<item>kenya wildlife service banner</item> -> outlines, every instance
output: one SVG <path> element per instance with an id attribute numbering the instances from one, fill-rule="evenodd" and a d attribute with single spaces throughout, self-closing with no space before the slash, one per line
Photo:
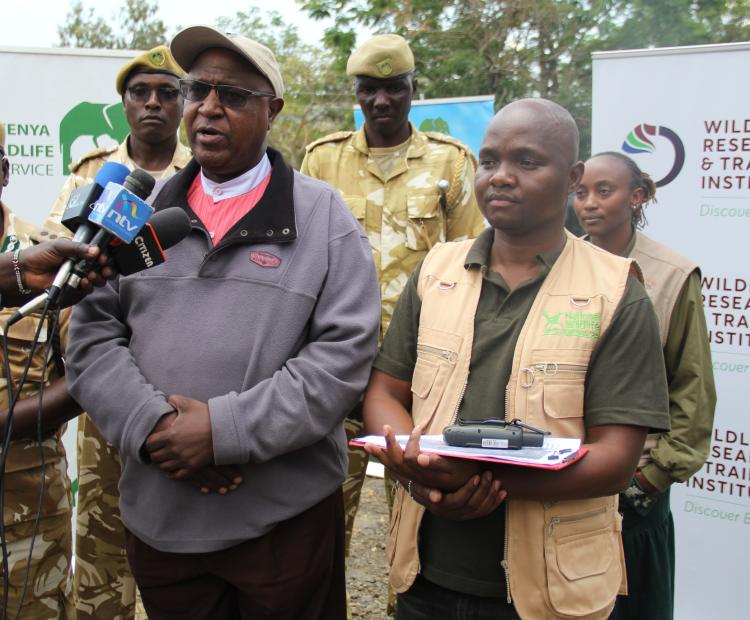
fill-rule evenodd
<path id="1" fill-rule="evenodd" d="M 0 74 L 3 78 L 3 95 L 0 99 L 0 119 L 6 127 L 6 150 L 10 165 L 9 185 L 3 191 L 3 201 L 21 217 L 33 223 L 41 223 L 52 205 L 69 173 L 68 165 L 95 148 L 116 145 L 128 134 L 128 128 L 120 98 L 115 89 L 115 77 L 122 65 L 135 56 L 136 52 L 123 50 L 50 49 L 0 47 Z"/>

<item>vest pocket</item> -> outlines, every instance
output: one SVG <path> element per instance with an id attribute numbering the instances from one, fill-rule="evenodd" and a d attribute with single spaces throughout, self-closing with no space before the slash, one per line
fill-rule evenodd
<path id="1" fill-rule="evenodd" d="M 432 194 L 409 194 L 406 198 L 407 205 L 406 240 L 405 246 L 409 249 L 419 251 L 430 250 L 435 243 L 445 240 L 439 209 L 439 196 Z"/>
<path id="2" fill-rule="evenodd" d="M 418 357 L 413 373 L 411 388 L 414 395 L 422 399 L 426 398 L 430 392 L 439 368 L 438 364 L 426 359 Z"/>
<path id="3" fill-rule="evenodd" d="M 568 506 L 570 501 L 554 505 L 558 514 L 546 514 L 545 557 L 548 592 L 552 608 L 560 614 L 572 616 L 583 616 L 603 609 L 613 602 L 617 594 L 622 577 L 619 559 L 620 552 L 619 533 L 611 506 L 601 505 L 576 514 L 561 514 L 559 509 Z"/>
<path id="4" fill-rule="evenodd" d="M 586 434 L 583 422 L 583 413 L 585 386 L 586 364 L 564 361 L 539 361 L 522 370 L 520 377 L 520 386 L 527 390 L 528 420 L 531 424 L 538 425 L 547 430 L 552 430 L 555 436 L 582 437 Z"/>
<path id="5" fill-rule="evenodd" d="M 413 399 L 412 414 L 415 425 L 419 424 L 426 426 L 433 417 L 443 396 L 458 359 L 458 351 L 462 338 L 457 335 L 429 328 L 420 328 L 417 347 L 417 358 L 412 378 L 411 390 Z"/>

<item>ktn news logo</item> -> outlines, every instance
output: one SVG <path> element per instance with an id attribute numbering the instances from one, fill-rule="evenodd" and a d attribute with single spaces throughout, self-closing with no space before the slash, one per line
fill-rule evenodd
<path id="1" fill-rule="evenodd" d="M 642 123 L 629 132 L 621 148 L 626 153 L 633 154 L 654 153 L 658 150 L 652 139 L 658 136 L 663 139 L 655 141 L 658 143 L 668 141 L 672 146 L 674 155 L 670 169 L 663 177 L 655 182 L 656 187 L 662 187 L 673 181 L 680 173 L 685 161 L 685 151 L 683 143 L 677 133 L 665 126 L 659 126 Z"/>

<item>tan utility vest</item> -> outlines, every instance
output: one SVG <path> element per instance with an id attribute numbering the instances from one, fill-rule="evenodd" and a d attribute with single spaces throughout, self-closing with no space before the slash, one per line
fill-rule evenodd
<path id="1" fill-rule="evenodd" d="M 665 246 L 654 241 L 640 232 L 636 232 L 635 244 L 629 256 L 634 258 L 642 269 L 645 289 L 654 306 L 659 324 L 662 346 L 665 346 L 672 313 L 680 293 L 686 281 L 692 272 L 699 268 L 696 264 Z"/>
<path id="2" fill-rule="evenodd" d="M 583 402 L 586 372 L 593 349 L 608 326 L 625 290 L 628 275 L 635 264 L 568 235 L 567 243 L 546 278 L 532 306 L 516 344 L 510 380 L 506 388 L 506 419 L 518 418 L 551 431 L 553 435 L 584 438 Z M 608 618 L 617 594 L 627 592 L 620 534 L 622 521 L 617 509 L 617 495 L 591 499 L 552 502 L 513 500 L 507 502 L 505 566 L 509 593 L 521 618 L 532 620 L 583 618 L 590 620 Z M 454 420 L 467 383 L 473 339 L 474 319 L 482 285 L 481 270 L 464 268 L 465 258 L 474 241 L 437 245 L 424 260 L 417 288 L 422 301 L 418 339 L 418 355 L 412 379 L 413 423 L 424 425 L 426 434 L 438 434 Z M 388 548 L 392 584 L 397 593 L 408 590 L 420 570 L 417 539 L 424 508 L 411 499 L 400 487 L 394 502 Z"/>
<path id="3" fill-rule="evenodd" d="M 645 289 L 654 306 L 658 321 L 662 347 L 665 347 L 672 314 L 679 295 L 690 274 L 699 268 L 696 264 L 665 246 L 653 240 L 639 232 L 635 232 L 635 243 L 630 254 L 638 263 L 643 272 Z M 650 454 L 656 446 L 661 433 L 653 433 L 648 435 L 638 466 L 643 467 L 652 460 Z"/>

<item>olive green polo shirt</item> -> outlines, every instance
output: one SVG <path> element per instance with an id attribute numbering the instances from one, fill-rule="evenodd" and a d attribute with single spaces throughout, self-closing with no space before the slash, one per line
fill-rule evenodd
<path id="1" fill-rule="evenodd" d="M 623 298 L 616 311 L 609 329 L 603 334 L 592 355 L 585 386 L 584 420 L 587 427 L 608 424 L 631 424 L 656 430 L 669 429 L 666 377 L 656 316 L 643 286 L 630 276 Z M 483 281 L 474 322 L 474 339 L 467 386 L 459 411 L 461 419 L 504 418 L 505 389 L 510 377 L 515 345 L 527 316 L 544 280 L 560 254 L 556 252 L 536 256 L 540 274 L 510 290 L 501 275 L 489 269 L 494 230 L 488 228 L 477 239 L 467 255 L 465 268 L 482 270 Z M 422 575 L 429 580 L 452 590 L 483 596 L 505 597 L 504 573 L 500 563 L 504 553 L 505 509 L 501 508 L 485 518 L 461 522 L 449 521 L 426 512 L 420 530 L 419 549 Z M 421 265 L 409 280 L 400 298 L 381 350 L 374 364 L 379 370 L 404 381 L 411 381 L 417 355 L 417 337 L 421 305 L 416 289 Z"/>

